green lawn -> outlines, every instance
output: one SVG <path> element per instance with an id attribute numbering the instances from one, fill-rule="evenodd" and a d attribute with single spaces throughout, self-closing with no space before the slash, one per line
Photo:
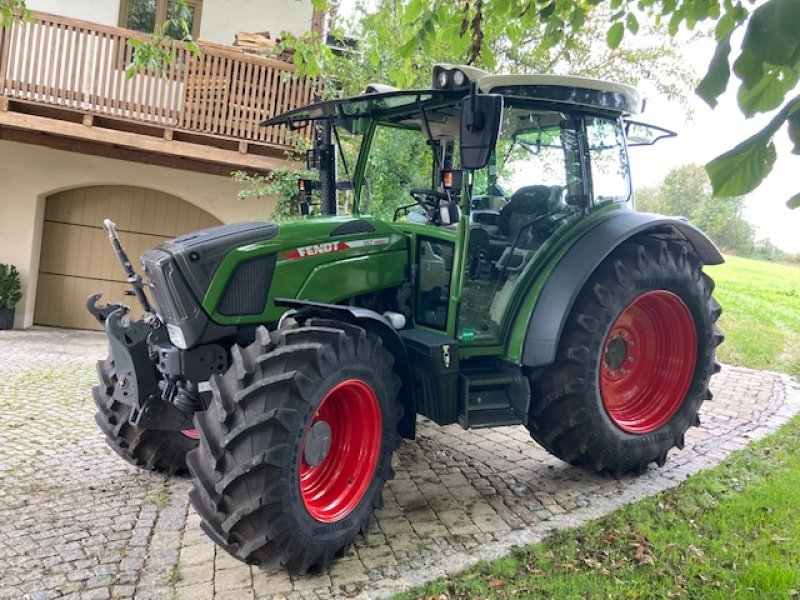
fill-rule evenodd
<path id="1" fill-rule="evenodd" d="M 559 532 L 542 544 L 520 549 L 510 556 L 491 563 L 478 565 L 455 578 L 433 582 L 397 598 L 678 598 L 800 598 L 800 468 L 800 418 L 795 418 L 779 432 L 735 454 L 718 466 L 693 477 L 676 488 L 618 510 L 607 517 L 574 530 Z M 728 256 L 726 264 L 706 269 L 717 283 L 715 294 L 724 311 L 719 323 L 727 338 L 718 351 L 719 360 L 729 364 L 786 372 L 800 377 L 800 267 Z"/>
<path id="2" fill-rule="evenodd" d="M 725 363 L 784 372 L 800 378 L 800 267 L 728 256 L 725 264 L 706 268 L 707 272 L 717 283 L 715 295 L 724 310 L 719 323 L 727 339 L 718 350 L 718 358 Z"/>
<path id="3" fill-rule="evenodd" d="M 800 465 L 800 419 L 796 418 L 778 433 L 735 453 L 720 465 L 690 478 L 682 485 L 626 507 L 578 529 L 558 533 L 544 543 L 517 550 L 513 555 L 488 564 L 482 564 L 453 579 L 436 581 L 397 598 L 562 598 L 787 598 L 800 595 Z"/>

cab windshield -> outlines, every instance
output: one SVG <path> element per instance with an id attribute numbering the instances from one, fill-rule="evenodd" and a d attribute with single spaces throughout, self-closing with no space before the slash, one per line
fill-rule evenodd
<path id="1" fill-rule="evenodd" d="M 468 258 L 458 324 L 458 337 L 465 341 L 499 343 L 503 336 L 502 326 L 527 267 L 550 238 L 571 219 L 580 217 L 586 207 L 605 202 L 627 202 L 630 198 L 630 181 L 624 137 L 618 120 L 543 109 L 524 103 L 509 103 L 505 107 L 501 129 L 495 152 L 486 167 L 476 172 L 470 203 L 470 225 Z"/>

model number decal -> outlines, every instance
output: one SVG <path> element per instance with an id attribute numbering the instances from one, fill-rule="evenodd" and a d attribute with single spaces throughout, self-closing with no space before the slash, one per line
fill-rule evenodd
<path id="1" fill-rule="evenodd" d="M 291 260 L 309 257 L 324 254 L 365 247 L 386 245 L 390 242 L 390 238 L 386 237 L 384 238 L 374 238 L 344 242 L 343 241 L 327 242 L 299 247 L 291 251 L 283 253 L 282 258 L 287 260 Z"/>

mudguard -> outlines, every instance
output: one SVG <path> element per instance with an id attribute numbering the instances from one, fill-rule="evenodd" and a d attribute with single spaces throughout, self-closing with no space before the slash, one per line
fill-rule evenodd
<path id="1" fill-rule="evenodd" d="M 414 383 L 410 361 L 402 340 L 397 332 L 382 315 L 374 311 L 359 307 L 319 303 L 311 301 L 279 298 L 275 300 L 275 306 L 283 306 L 294 309 L 306 316 L 315 316 L 338 319 L 359 326 L 381 338 L 385 348 L 394 356 L 396 372 L 403 382 L 398 397 L 405 410 L 398 424 L 398 432 L 405 439 L 415 440 L 416 416 L 416 401 Z"/>
<path id="2" fill-rule="evenodd" d="M 666 234 L 688 243 L 704 264 L 720 264 L 725 261 L 716 246 L 703 232 L 684 220 L 646 213 L 615 211 L 607 219 L 580 238 L 552 271 L 538 299 L 528 325 L 522 355 L 522 364 L 531 367 L 542 366 L 554 362 L 559 340 L 568 315 L 578 294 L 592 273 L 609 254 L 622 243 L 638 235 L 651 233 Z"/>

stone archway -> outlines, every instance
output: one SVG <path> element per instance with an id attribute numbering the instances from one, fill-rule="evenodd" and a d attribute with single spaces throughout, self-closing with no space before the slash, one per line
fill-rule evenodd
<path id="1" fill-rule="evenodd" d="M 104 300 L 118 300 L 133 306 L 132 298 L 123 297 L 124 291 L 130 288 L 102 227 L 103 220 L 108 217 L 117 224 L 117 230 L 133 264 L 137 265 L 140 254 L 162 241 L 187 232 L 220 224 L 219 220 L 201 209 L 175 196 L 142 187 L 114 185 L 103 185 L 71 189 L 49 196 L 46 201 L 34 319 L 34 324 L 85 329 L 102 329 L 85 309 L 86 297 L 97 291 L 104 291 Z"/>

